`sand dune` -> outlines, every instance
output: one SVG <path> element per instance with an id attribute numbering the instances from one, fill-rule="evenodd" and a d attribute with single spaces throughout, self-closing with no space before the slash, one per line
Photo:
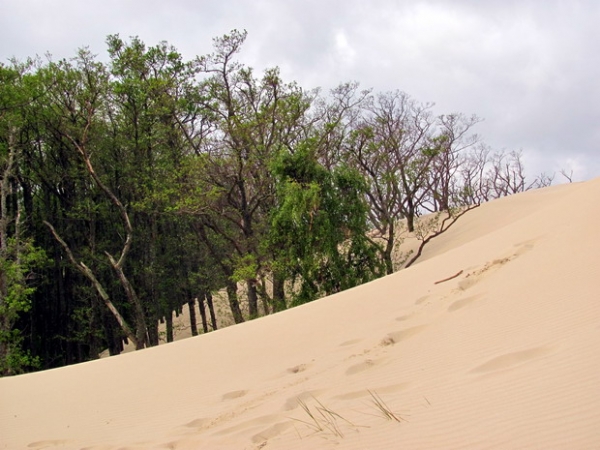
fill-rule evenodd
<path id="1" fill-rule="evenodd" d="M 419 263 L 384 279 L 275 315 L 167 345 L 75 366 L 0 380 L 0 448 L 15 449 L 260 449 L 383 449 L 394 448 L 419 449 L 600 449 L 600 178 L 585 183 L 557 186 L 491 202 L 468 213 L 450 230 L 430 243 Z M 458 277 L 437 283 L 462 271 Z"/>

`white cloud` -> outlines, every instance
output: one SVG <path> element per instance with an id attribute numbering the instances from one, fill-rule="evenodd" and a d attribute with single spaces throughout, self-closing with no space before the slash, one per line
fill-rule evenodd
<path id="1" fill-rule="evenodd" d="M 297 80 L 302 86 L 331 88 L 341 82 L 355 80 L 378 91 L 399 89 L 424 102 L 436 102 L 436 113 L 460 112 L 479 115 L 486 119 L 476 130 L 495 148 L 520 149 L 531 156 L 532 172 L 552 171 L 569 159 L 587 178 L 600 175 L 600 132 L 597 125 L 600 109 L 600 54 L 596 48 L 600 38 L 600 2 L 589 0 L 378 0 L 367 2 L 360 0 L 258 0 L 251 2 L 240 0 L 171 1 L 145 0 L 53 0 L 3 0 L 0 6 L 0 61 L 15 55 L 21 58 L 50 51 L 57 57 L 71 57 L 80 46 L 90 45 L 93 52 L 104 54 L 107 34 L 118 33 L 123 37 L 137 35 L 150 46 L 166 39 L 187 57 L 210 52 L 212 38 L 236 28 L 248 30 L 249 36 L 240 58 L 260 71 L 269 66 L 280 66 L 285 80 Z"/>
<path id="2" fill-rule="evenodd" d="M 347 36 L 344 31 L 338 30 L 335 34 L 334 38 L 335 42 L 336 59 L 340 62 L 345 65 L 353 65 L 356 60 L 356 52 L 350 44 L 348 40 Z"/>

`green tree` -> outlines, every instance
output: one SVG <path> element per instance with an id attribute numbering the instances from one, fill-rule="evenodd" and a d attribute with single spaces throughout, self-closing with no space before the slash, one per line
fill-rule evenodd
<path id="1" fill-rule="evenodd" d="M 172 313 L 190 300 L 186 284 L 179 281 L 189 279 L 185 269 L 196 264 L 193 260 L 182 264 L 173 264 L 184 255 L 189 259 L 197 259 L 199 251 L 190 252 L 188 235 L 192 234 L 189 218 L 175 214 L 172 207 L 180 197 L 177 187 L 183 170 L 183 160 L 189 148 L 179 125 L 186 119 L 197 69 L 194 64 L 185 62 L 176 49 L 164 42 L 149 48 L 137 37 L 125 42 L 117 34 L 107 38 L 111 65 L 111 110 L 109 124 L 113 138 L 104 161 L 108 171 L 114 172 L 114 187 L 129 206 L 129 211 L 136 225 L 136 245 L 132 249 L 132 277 L 141 296 L 147 318 L 150 344 L 158 344 L 158 322 L 166 319 L 168 331 L 172 329 Z M 167 332 L 168 341 L 173 333 Z M 114 161 L 120 161 L 116 167 Z"/>
<path id="2" fill-rule="evenodd" d="M 281 289 L 275 288 L 275 299 L 266 299 L 267 291 L 260 286 L 271 256 L 265 254 L 264 242 L 270 225 L 269 214 L 275 202 L 274 180 L 268 166 L 281 148 L 291 148 L 307 132 L 306 114 L 313 98 L 295 84 L 284 84 L 277 69 L 268 69 L 261 78 L 255 77 L 252 70 L 236 62 L 234 57 L 239 52 L 247 33 L 235 31 L 215 40 L 215 53 L 198 59 L 198 66 L 207 77 L 200 87 L 197 103 L 203 114 L 185 123 L 183 127 L 194 150 L 196 172 L 192 176 L 194 199 L 185 206 L 187 210 L 196 213 L 198 234 L 223 269 L 231 309 L 236 323 L 243 320 L 237 298 L 237 283 L 246 284 L 250 318 L 258 316 L 258 296 L 262 293 L 267 314 L 270 302 L 276 310 L 282 308 Z M 281 286 L 282 281 L 274 272 L 274 285 Z"/>
<path id="3" fill-rule="evenodd" d="M 39 362 L 21 347 L 23 338 L 19 329 L 15 325 L 21 314 L 27 312 L 31 307 L 31 295 L 35 289 L 31 284 L 31 278 L 35 269 L 42 265 L 45 260 L 45 252 L 34 245 L 33 240 L 23 235 L 24 219 L 22 212 L 23 203 L 18 181 L 18 170 L 21 158 L 21 150 L 17 141 L 17 136 L 23 124 L 21 108 L 32 101 L 35 91 L 31 89 L 30 83 L 31 79 L 26 72 L 28 66 L 15 64 L 11 67 L 0 66 L 0 165 L 2 169 L 0 173 L 0 375 L 10 375 L 21 372 L 28 367 L 35 367 Z"/>
<path id="4" fill-rule="evenodd" d="M 133 242 L 134 229 L 126 208 L 114 191 L 95 168 L 91 158 L 96 149 L 102 148 L 104 126 L 102 121 L 109 113 L 107 102 L 108 74 L 105 66 L 95 61 L 93 56 L 87 50 L 81 50 L 75 60 L 76 66 L 66 62 L 52 68 L 56 77 L 55 94 L 54 113 L 63 119 L 59 132 L 64 139 L 75 151 L 89 178 L 101 195 L 117 213 L 122 230 L 121 244 L 117 258 L 108 249 L 104 253 L 126 296 L 135 321 L 135 330 L 128 324 L 126 318 L 117 308 L 97 274 L 75 254 L 50 223 L 45 222 L 73 265 L 92 283 L 102 301 L 117 321 L 128 339 L 139 349 L 147 345 L 147 330 L 145 314 L 139 297 L 125 272 L 125 264 Z"/>
<path id="5" fill-rule="evenodd" d="M 275 263 L 279 270 L 286 272 L 293 282 L 294 304 L 309 302 L 322 295 L 329 295 L 364 283 L 382 275 L 383 268 L 375 247 L 367 237 L 368 228 L 367 219 L 368 207 L 364 198 L 366 187 L 364 180 L 356 171 L 343 166 L 337 167 L 332 173 L 316 160 L 316 140 L 310 138 L 297 148 L 294 153 L 284 152 L 273 166 L 278 184 L 278 205 L 274 210 L 272 216 L 271 243 L 277 256 Z"/>

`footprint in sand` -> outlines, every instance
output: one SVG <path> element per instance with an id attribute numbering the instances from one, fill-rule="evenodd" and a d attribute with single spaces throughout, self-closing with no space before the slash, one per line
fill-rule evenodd
<path id="1" fill-rule="evenodd" d="M 530 240 L 515 244 L 515 245 L 518 249 L 516 253 L 515 252 L 515 256 L 520 256 L 525 253 L 534 248 L 534 245 L 537 240 L 538 239 L 534 239 Z"/>
<path id="2" fill-rule="evenodd" d="M 555 348 L 550 346 L 542 346 L 520 351 L 508 353 L 494 358 L 481 365 L 476 367 L 470 371 L 472 373 L 483 374 L 512 368 L 532 360 L 549 354 L 554 352 Z"/>
<path id="3" fill-rule="evenodd" d="M 285 411 L 290 411 L 300 406 L 300 402 L 305 402 L 311 398 L 315 398 L 325 392 L 324 390 L 310 390 L 308 391 L 304 391 L 294 396 L 287 399 L 284 404 L 282 409 Z"/>
<path id="4" fill-rule="evenodd" d="M 352 375 L 369 369 L 381 363 L 385 359 L 367 359 L 362 362 L 351 366 L 346 370 L 345 375 Z"/>
<path id="5" fill-rule="evenodd" d="M 459 282 L 458 287 L 460 290 L 465 291 L 480 281 L 480 279 L 478 275 L 474 273 L 472 274 L 467 274 L 467 278 L 464 279 Z"/>
<path id="6" fill-rule="evenodd" d="M 423 331 L 428 325 L 419 325 L 390 333 L 389 333 L 382 338 L 378 347 L 386 347 L 394 345 Z M 380 359 L 367 359 L 360 363 L 350 366 L 346 371 L 346 375 L 351 375 L 368 369 L 380 363 L 386 359 L 381 357 Z M 363 355 L 370 353 L 377 347 L 363 351 Z M 351 358 L 360 355 L 351 355 Z"/>
<path id="7" fill-rule="evenodd" d="M 179 442 L 177 441 L 172 441 L 170 442 L 162 443 L 159 448 L 163 448 L 169 450 L 176 450 L 179 446 Z M 120 447 L 119 450 L 126 450 L 128 449 L 124 448 Z"/>
<path id="8" fill-rule="evenodd" d="M 415 305 L 418 305 L 422 303 L 428 299 L 429 297 L 429 295 L 426 295 L 419 298 L 415 301 Z"/>
<path id="9" fill-rule="evenodd" d="M 279 422 L 274 424 L 262 431 L 254 435 L 250 440 L 255 444 L 263 444 L 262 446 L 266 445 L 268 440 L 274 438 L 293 426 L 293 422 L 289 420 L 283 422 Z M 262 448 L 260 445 L 258 448 Z"/>
<path id="10" fill-rule="evenodd" d="M 457 300 L 451 304 L 448 308 L 448 312 L 453 312 L 462 308 L 469 305 L 470 304 L 483 297 L 483 295 L 479 294 L 475 294 L 477 295 L 474 295 Z"/>
<path id="11" fill-rule="evenodd" d="M 205 418 L 198 418 L 184 425 L 184 427 L 188 428 L 201 429 L 205 428 L 211 423 L 211 419 Z"/>
<path id="12" fill-rule="evenodd" d="M 466 274 L 464 279 L 459 282 L 458 289 L 464 291 L 478 283 L 483 277 L 487 273 L 498 269 L 532 249 L 534 246 L 535 239 L 533 240 L 527 241 L 514 245 L 519 249 L 508 256 L 496 259 L 490 262 L 489 261 L 481 268 L 473 271 Z"/>
<path id="13" fill-rule="evenodd" d="M 484 275 L 496 270 L 503 266 L 512 260 L 516 256 L 512 255 L 511 256 L 503 258 L 496 259 L 490 262 L 487 262 L 482 268 L 478 269 L 466 274 L 465 278 L 458 283 L 458 290 L 465 291 L 481 281 L 483 279 Z"/>
<path id="14" fill-rule="evenodd" d="M 308 369 L 310 365 L 306 364 L 300 364 L 298 365 L 297 365 L 288 369 L 287 370 L 288 373 L 290 373 L 294 374 L 302 372 Z"/>
<path id="15" fill-rule="evenodd" d="M 408 328 L 387 334 L 381 341 L 380 344 L 382 346 L 388 346 L 393 345 L 399 342 L 415 335 L 427 328 L 427 325 L 420 325 Z"/>
<path id="16" fill-rule="evenodd" d="M 412 316 L 409 314 L 401 316 L 395 318 L 396 321 L 403 321 L 407 320 Z"/>
<path id="17" fill-rule="evenodd" d="M 226 400 L 239 398 L 244 396 L 249 392 L 245 390 L 237 390 L 224 394 L 222 397 L 223 400 Z"/>

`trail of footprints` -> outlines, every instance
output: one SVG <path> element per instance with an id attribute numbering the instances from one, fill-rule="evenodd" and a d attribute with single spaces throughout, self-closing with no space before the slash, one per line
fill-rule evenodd
<path id="1" fill-rule="evenodd" d="M 270 439 L 293 427 L 293 421 L 286 414 L 298 408 L 301 401 L 307 402 L 325 394 L 327 389 L 313 389 L 301 392 L 286 399 L 280 408 L 283 414 L 279 413 L 250 419 L 216 431 L 220 435 L 239 432 L 257 431 L 250 440 L 260 448 Z M 389 351 L 392 347 L 424 331 L 429 325 L 421 324 L 385 334 L 377 343 L 359 353 L 352 353 L 343 360 L 348 361 L 357 358 L 364 358 L 360 362 L 347 366 L 344 376 L 352 376 L 384 364 L 390 358 Z M 514 368 L 530 361 L 553 353 L 556 349 L 551 346 L 539 346 L 494 357 L 470 370 L 469 373 L 476 375 L 488 375 Z M 533 248 L 533 241 L 528 241 L 517 245 L 517 251 L 506 257 L 499 258 L 485 264 L 477 269 L 472 269 L 465 274 L 453 281 L 457 287 L 451 291 L 449 298 L 459 296 L 481 281 L 486 276 Z M 236 417 L 237 413 L 226 413 L 215 419 L 198 418 L 184 426 L 198 431 L 214 428 L 223 422 Z M 446 313 L 453 313 L 476 303 L 484 298 L 484 294 L 475 294 L 456 299 L 446 307 Z M 353 400 L 369 396 L 368 391 L 364 389 L 338 395 L 332 398 L 340 400 Z M 406 382 L 375 389 L 381 394 L 398 392 L 408 388 L 412 383 Z M 312 364 L 299 364 L 285 370 L 286 376 L 294 376 L 310 370 Z M 236 405 L 236 409 L 248 410 L 267 396 L 272 395 L 275 391 L 260 396 L 241 405 Z M 248 390 L 237 390 L 222 395 L 222 401 L 237 399 L 248 395 Z M 363 339 L 353 339 L 341 342 L 338 346 L 350 350 L 358 345 Z M 415 312 L 395 317 L 395 322 L 405 322 L 414 317 Z M 424 302 L 433 300 L 428 294 L 416 300 L 415 305 L 428 305 Z M 305 377 L 288 384 L 287 388 L 303 383 L 309 377 Z M 261 431 L 258 429 L 266 424 L 270 425 Z"/>
<path id="2" fill-rule="evenodd" d="M 236 403 L 233 411 L 228 410 L 214 418 L 199 418 L 184 425 L 185 428 L 196 434 L 212 430 L 214 435 L 221 436 L 236 433 L 252 434 L 251 440 L 254 445 L 262 444 L 294 426 L 294 422 L 288 414 L 300 407 L 300 402 L 310 402 L 317 398 L 321 398 L 327 393 L 328 389 L 310 389 L 288 397 L 283 403 L 279 413 L 270 414 L 235 423 L 230 426 L 223 428 L 219 426 L 229 422 L 258 405 L 265 398 L 278 392 L 279 390 L 263 393 L 253 399 L 249 390 L 237 390 L 226 393 L 221 396 L 221 401 L 231 401 L 245 397 L 249 399 L 242 404 Z M 378 356 L 392 346 L 421 332 L 427 326 L 419 325 L 386 334 L 373 348 L 365 349 L 362 354 L 352 354 L 343 361 L 348 361 L 354 358 L 366 355 L 374 356 L 359 363 L 351 365 L 346 369 L 344 375 L 349 376 L 363 371 L 382 363 L 386 359 Z M 392 393 L 406 389 L 411 383 L 399 383 L 374 388 L 380 394 Z M 333 397 L 338 400 L 351 400 L 368 397 L 367 388 L 362 390 L 349 392 Z M 303 372 L 310 370 L 312 364 L 299 364 L 285 370 L 284 374 L 294 378 Z M 360 343 L 362 339 L 354 339 L 340 343 L 339 347 L 350 349 Z M 285 387 L 288 388 L 304 383 L 309 377 L 304 377 L 291 382 Z"/>
<path id="3" fill-rule="evenodd" d="M 495 271 L 531 250 L 534 246 L 535 239 L 516 244 L 517 251 L 512 252 L 507 256 L 501 257 L 485 263 L 483 267 L 474 270 L 466 274 L 463 279 L 458 283 L 458 291 L 465 291 L 481 281 L 486 276 Z"/>

